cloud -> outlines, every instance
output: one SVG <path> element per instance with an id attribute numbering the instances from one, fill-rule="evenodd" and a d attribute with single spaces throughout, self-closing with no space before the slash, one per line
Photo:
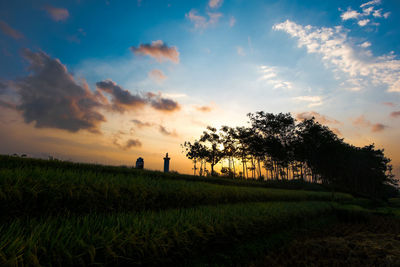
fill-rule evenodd
<path id="1" fill-rule="evenodd" d="M 119 148 L 123 150 L 127 150 L 134 147 L 141 147 L 142 145 L 141 141 L 138 139 L 129 139 L 124 142 L 121 142 L 121 138 L 122 139 L 121 135 L 125 135 L 125 133 L 121 131 L 119 131 L 113 135 L 113 144 Z"/>
<path id="2" fill-rule="evenodd" d="M 281 79 L 278 74 L 277 68 L 273 67 L 265 66 L 260 66 L 260 71 L 262 75 L 261 74 L 260 80 L 265 80 L 268 84 L 272 85 L 274 89 L 292 89 L 293 85 L 291 82 Z"/>
<path id="3" fill-rule="evenodd" d="M 159 132 L 164 135 L 167 136 L 178 137 L 178 135 L 175 130 L 173 131 L 172 132 L 167 130 L 164 126 L 160 125 L 159 126 Z"/>
<path id="4" fill-rule="evenodd" d="M 352 8 L 348 8 L 347 11 L 343 12 L 341 15 L 342 20 L 356 19 L 362 16 L 362 14 L 356 11 L 351 9 Z"/>
<path id="5" fill-rule="evenodd" d="M 204 16 L 198 15 L 197 11 L 195 10 L 191 10 L 189 13 L 185 14 L 185 17 L 189 19 L 192 23 L 194 23 L 195 28 L 204 29 L 216 24 L 222 16 L 222 14 L 220 13 L 207 12 L 208 18 Z"/>
<path id="6" fill-rule="evenodd" d="M 229 26 L 232 27 L 236 24 L 236 20 L 235 17 L 231 16 L 230 20 L 229 21 Z"/>
<path id="7" fill-rule="evenodd" d="M 150 127 L 154 125 L 153 123 L 145 122 L 139 121 L 141 120 L 133 119 L 135 120 L 131 120 L 135 125 L 136 126 L 139 128 L 148 127 Z"/>
<path id="8" fill-rule="evenodd" d="M 196 106 L 195 109 L 199 111 L 203 112 L 207 113 L 205 112 L 210 112 L 212 109 L 212 107 L 208 106 Z"/>
<path id="9" fill-rule="evenodd" d="M 63 21 L 67 20 L 69 16 L 69 12 L 67 9 L 63 8 L 58 8 L 50 6 L 45 6 L 44 9 L 54 21 Z"/>
<path id="10" fill-rule="evenodd" d="M 16 109 L 16 105 L 14 103 L 10 102 L 0 99 L 0 107 L 12 109 Z"/>
<path id="11" fill-rule="evenodd" d="M 152 127 L 157 127 L 159 132 L 164 135 L 167 136 L 178 137 L 178 135 L 175 130 L 173 131 L 172 132 L 167 130 L 163 125 L 159 124 L 152 123 L 148 122 L 145 122 L 135 119 L 131 121 L 139 128 Z"/>
<path id="12" fill-rule="evenodd" d="M 380 132 L 387 128 L 387 126 L 383 124 L 379 123 L 371 123 L 369 120 L 365 119 L 364 115 L 361 115 L 361 116 L 353 120 L 353 125 L 358 126 L 364 127 L 368 127 L 370 128 L 372 132 Z"/>
<path id="13" fill-rule="evenodd" d="M 113 81 L 109 79 L 103 81 L 97 82 L 96 85 L 98 89 L 107 93 L 112 96 L 112 108 L 116 111 L 123 112 L 129 109 L 137 109 L 143 107 L 147 102 L 147 100 L 141 96 L 137 94 L 133 96 L 129 91 L 124 89 Z"/>
<path id="14" fill-rule="evenodd" d="M 30 62 L 30 75 L 18 79 L 13 83 L 19 98 L 19 102 L 17 108 L 21 113 L 26 123 L 34 122 L 34 126 L 38 128 L 56 128 L 74 132 L 81 130 L 88 130 L 92 132 L 98 132 L 98 125 L 106 120 L 96 109 L 103 106 L 102 98 L 100 92 L 93 93 L 85 82 L 78 84 L 62 63 L 58 59 L 54 59 L 43 52 L 33 52 L 27 49 L 23 51 L 24 58 Z"/>
<path id="15" fill-rule="evenodd" d="M 364 3 L 361 5 L 359 6 L 362 8 L 366 6 L 374 5 L 378 5 L 381 4 L 381 0 L 374 0 Z"/>
<path id="16" fill-rule="evenodd" d="M 210 8 L 218 8 L 222 5 L 223 1 L 224 0 L 209 0 L 208 5 Z"/>
<path id="17" fill-rule="evenodd" d="M 111 96 L 112 108 L 114 110 L 122 113 L 128 110 L 134 110 L 142 107 L 146 105 L 149 105 L 155 109 L 160 111 L 167 112 L 171 112 L 176 111 L 180 109 L 180 105 L 175 101 L 168 98 L 162 97 L 161 93 L 156 94 L 151 92 L 144 93 L 144 96 L 138 94 L 134 95 L 127 90 L 123 88 L 113 81 L 109 79 L 96 83 L 97 88 L 102 91 L 105 92 Z"/>
<path id="18" fill-rule="evenodd" d="M 11 27 L 5 22 L 1 20 L 0 21 L 0 29 L 4 34 L 9 36 L 17 40 L 23 38 L 25 37 L 19 32 Z"/>
<path id="19" fill-rule="evenodd" d="M 171 47 L 169 47 L 160 40 L 156 40 L 158 41 L 154 41 L 150 44 L 140 44 L 139 47 L 132 46 L 131 49 L 134 54 L 143 55 L 147 55 L 156 59 L 160 63 L 164 61 L 169 60 L 175 63 L 179 63 L 179 53 L 176 47 L 175 46 Z"/>
<path id="20" fill-rule="evenodd" d="M 131 139 L 127 140 L 127 141 L 125 145 L 125 149 L 128 149 L 134 147 L 141 147 L 142 145 L 142 143 L 137 139 Z"/>
<path id="21" fill-rule="evenodd" d="M 390 112 L 390 117 L 395 118 L 400 117 L 400 111 L 395 111 L 391 113 Z"/>
<path id="22" fill-rule="evenodd" d="M 370 21 L 369 19 L 363 19 L 365 20 L 360 20 L 358 21 L 358 25 L 362 27 L 366 26 Z"/>
<path id="23" fill-rule="evenodd" d="M 371 46 L 371 43 L 367 41 L 365 42 L 363 42 L 360 46 L 364 48 L 367 48 Z"/>
<path id="24" fill-rule="evenodd" d="M 362 10 L 362 12 L 359 12 L 348 7 L 348 9 L 341 14 L 341 19 L 344 21 L 350 20 L 352 19 L 357 20 L 357 24 L 362 27 L 366 26 L 371 20 L 370 19 L 379 18 L 383 18 L 387 19 L 390 14 L 390 12 L 386 12 L 386 13 L 382 15 L 382 13 L 383 9 L 375 9 L 375 5 L 378 5 L 382 3 L 379 1 L 369 1 L 359 6 Z M 378 26 L 380 24 L 374 22 L 369 24 L 374 25 Z M 369 20 L 367 17 L 371 17 L 370 18 Z"/>
<path id="25" fill-rule="evenodd" d="M 320 123 L 325 125 L 328 124 L 341 124 L 341 122 L 339 121 L 328 117 L 320 114 L 320 113 L 313 111 L 309 111 L 311 112 L 307 112 L 297 113 L 296 116 L 296 120 L 302 121 L 305 119 L 310 119 L 313 117 L 314 117 L 316 121 Z"/>
<path id="26" fill-rule="evenodd" d="M 158 82 L 160 82 L 164 81 L 167 77 L 162 71 L 157 69 L 154 69 L 148 73 L 148 76 Z"/>
<path id="27" fill-rule="evenodd" d="M 237 48 L 237 54 L 241 56 L 245 56 L 246 55 L 244 51 L 243 47 L 239 46 L 235 47 Z"/>
<path id="28" fill-rule="evenodd" d="M 299 97 L 294 97 L 293 100 L 300 102 L 309 102 L 309 103 L 308 107 L 319 106 L 323 104 L 323 101 L 321 97 L 319 96 L 297 96 Z"/>
<path id="29" fill-rule="evenodd" d="M 386 19 L 390 16 L 391 12 L 387 12 L 383 14 L 383 17 Z"/>
<path id="30" fill-rule="evenodd" d="M 297 38 L 299 47 L 305 47 L 308 53 L 313 53 L 321 55 L 323 61 L 328 68 L 332 68 L 336 72 L 340 72 L 344 74 L 345 83 L 344 86 L 351 90 L 359 90 L 364 87 L 377 86 L 385 86 L 389 92 L 400 92 L 400 60 L 396 60 L 393 52 L 388 55 L 375 57 L 369 49 L 354 49 L 346 31 L 340 26 L 330 28 L 299 25 L 289 20 L 285 22 L 273 25 L 273 29 L 283 31 L 287 33 L 292 37 Z"/>
<path id="31" fill-rule="evenodd" d="M 175 101 L 174 100 L 162 97 L 161 94 L 147 93 L 147 95 L 149 99 L 150 104 L 154 109 L 165 112 L 174 112 L 180 110 L 180 105 Z"/>
<path id="32" fill-rule="evenodd" d="M 371 131 L 374 132 L 380 132 L 384 130 L 384 129 L 388 127 L 380 123 L 375 123 L 377 124 L 373 124 L 371 127 Z"/>
<path id="33" fill-rule="evenodd" d="M 391 102 L 383 102 L 382 104 L 390 107 L 394 107 L 397 105 L 395 103 Z"/>

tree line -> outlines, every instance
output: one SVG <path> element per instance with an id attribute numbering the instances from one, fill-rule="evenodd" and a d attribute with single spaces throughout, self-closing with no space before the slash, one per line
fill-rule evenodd
<path id="1" fill-rule="evenodd" d="M 182 144 L 186 157 L 194 162 L 194 174 L 220 176 L 215 167 L 220 162 L 229 162 L 227 167 L 222 166 L 220 171 L 222 175 L 234 178 L 269 180 L 284 180 L 297 179 L 329 185 L 333 188 L 343 189 L 347 191 L 376 196 L 382 193 L 385 186 L 393 186 L 395 183 L 389 158 L 385 157 L 383 149 L 376 149 L 374 144 L 362 147 L 357 147 L 345 142 L 326 126 L 319 123 L 313 118 L 297 122 L 290 113 L 281 113 L 277 114 L 261 112 L 248 113 L 250 127 L 236 127 L 222 126 L 218 131 L 215 127 L 208 126 L 199 139 L 193 142 L 187 141 Z M 211 170 L 206 169 L 208 163 Z"/>

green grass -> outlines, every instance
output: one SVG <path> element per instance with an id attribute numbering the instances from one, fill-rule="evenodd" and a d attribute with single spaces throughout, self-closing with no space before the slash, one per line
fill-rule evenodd
<path id="1" fill-rule="evenodd" d="M 208 250 L 213 247 L 220 247 L 231 243 L 272 233 L 281 229 L 295 225 L 332 211 L 332 204 L 325 202 L 271 202 L 269 203 L 253 203 L 213 206 L 203 206 L 186 209 L 176 209 L 157 212 L 147 211 L 139 214 L 125 213 L 118 213 L 109 215 L 93 214 L 83 216 L 59 217 L 50 217 L 41 219 L 15 220 L 11 223 L 0 227 L 0 265 L 40 265 L 44 266 L 57 265 L 116 264 L 150 264 L 154 265 L 171 263 L 182 260 L 186 257 L 192 257 L 204 250 Z"/>
<path id="2" fill-rule="evenodd" d="M 143 177 L 175 180 L 183 180 L 197 182 L 204 182 L 223 185 L 231 185 L 247 187 L 265 187 L 272 188 L 295 189 L 301 189 L 315 191 L 330 191 L 319 184 L 311 183 L 298 180 L 275 180 L 261 181 L 250 179 L 235 179 L 216 177 L 204 177 L 174 173 L 165 173 L 157 171 L 139 170 L 123 166 L 110 166 L 97 164 L 77 163 L 54 160 L 48 160 L 29 158 L 22 158 L 11 156 L 0 155 L 0 169 L 33 169 L 38 168 L 44 170 L 48 170 L 53 169 L 80 172 L 84 173 L 87 172 L 103 174 L 110 174 L 114 175 L 121 174 L 133 177 L 139 176 Z"/>
<path id="3" fill-rule="evenodd" d="M 59 169 L 45 169 L 36 167 L 32 169 L 0 169 L 0 217 L 41 216 L 52 214 L 102 212 L 156 210 L 171 208 L 182 208 L 203 205 L 230 203 L 268 201 L 303 201 L 318 200 L 329 201 L 333 200 L 331 193 L 299 190 L 291 190 L 251 187 L 246 187 L 219 185 L 203 182 L 194 182 L 183 180 L 173 180 L 142 176 L 138 174 L 131 176 L 124 174 L 101 173 L 97 172 Z M 353 196 L 342 193 L 336 193 L 333 199 L 337 201 L 353 201 Z"/>
<path id="4" fill-rule="evenodd" d="M 400 217 L 397 199 L 389 200 L 390 206 L 385 206 L 368 199 L 355 198 L 348 194 L 326 192 L 323 186 L 297 181 L 269 181 L 265 182 L 211 177 L 200 177 L 118 167 L 0 156 L 0 266 L 48 266 L 125 265 L 156 265 L 204 263 L 212 263 L 213 259 L 232 266 L 232 259 L 261 255 L 268 249 L 290 239 L 297 228 L 312 223 L 318 225 L 334 223 L 338 220 L 364 222 L 371 216 L 385 216 Z M 240 261 L 245 265 L 247 259 Z"/>

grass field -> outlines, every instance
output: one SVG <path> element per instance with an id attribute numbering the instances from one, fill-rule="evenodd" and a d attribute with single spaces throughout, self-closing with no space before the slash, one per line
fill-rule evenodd
<path id="1" fill-rule="evenodd" d="M 161 265 L 170 264 L 203 266 L 217 263 L 221 265 L 234 265 L 240 260 L 241 265 L 261 265 L 272 261 L 263 254 L 276 253 L 278 247 L 285 246 L 290 252 L 291 239 L 296 240 L 297 233 L 314 226 L 313 231 L 324 232 L 315 229 L 331 227 L 339 223 L 366 223 L 373 217 L 385 218 L 398 225 L 400 216 L 398 199 L 391 199 L 386 206 L 369 207 L 370 200 L 358 199 L 348 194 L 327 192 L 319 185 L 311 185 L 299 182 L 264 182 L 202 177 L 135 170 L 129 168 L 28 159 L 0 156 L 0 265 L 13 266 L 55 266 L 64 265 L 75 266 L 96 265 Z"/>

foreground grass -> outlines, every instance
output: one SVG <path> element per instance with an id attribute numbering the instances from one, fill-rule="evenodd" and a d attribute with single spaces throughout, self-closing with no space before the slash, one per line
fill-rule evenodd
<path id="1" fill-rule="evenodd" d="M 299 190 L 291 190 L 219 185 L 202 182 L 194 182 L 182 180 L 172 180 L 138 176 L 132 177 L 121 174 L 102 173 L 86 171 L 82 172 L 72 170 L 33 168 L 35 169 L 0 169 L 0 217 L 42 216 L 69 213 L 83 214 L 91 212 L 121 212 L 150 210 L 157 210 L 169 208 L 183 208 L 201 205 L 248 202 L 271 201 L 308 201 L 312 200 L 327 201 L 333 200 L 338 201 L 351 201 L 353 196 L 336 192 L 333 199 L 331 193 Z"/>
<path id="2" fill-rule="evenodd" d="M 309 231 L 299 236 L 292 241 L 278 249 L 272 250 L 250 263 L 249 266 L 400 266 L 400 220 L 392 217 L 370 216 L 367 221 L 338 222 L 323 229 L 319 229 L 316 231 Z"/>
<path id="3" fill-rule="evenodd" d="M 103 265 L 122 264 L 140 265 L 145 264 L 157 265 L 178 262 L 187 257 L 193 257 L 205 250 L 258 236 L 264 236 L 279 230 L 297 225 L 332 211 L 332 204 L 325 202 L 271 202 L 269 203 L 253 203 L 213 206 L 203 206 L 194 208 L 153 212 L 149 211 L 138 214 L 126 213 L 120 213 L 109 215 L 94 214 L 83 216 L 72 216 L 68 218 L 58 217 L 52 217 L 41 219 L 18 219 L 9 224 L 0 227 L 0 265 L 34 265 L 38 266 L 99 264 Z"/>

